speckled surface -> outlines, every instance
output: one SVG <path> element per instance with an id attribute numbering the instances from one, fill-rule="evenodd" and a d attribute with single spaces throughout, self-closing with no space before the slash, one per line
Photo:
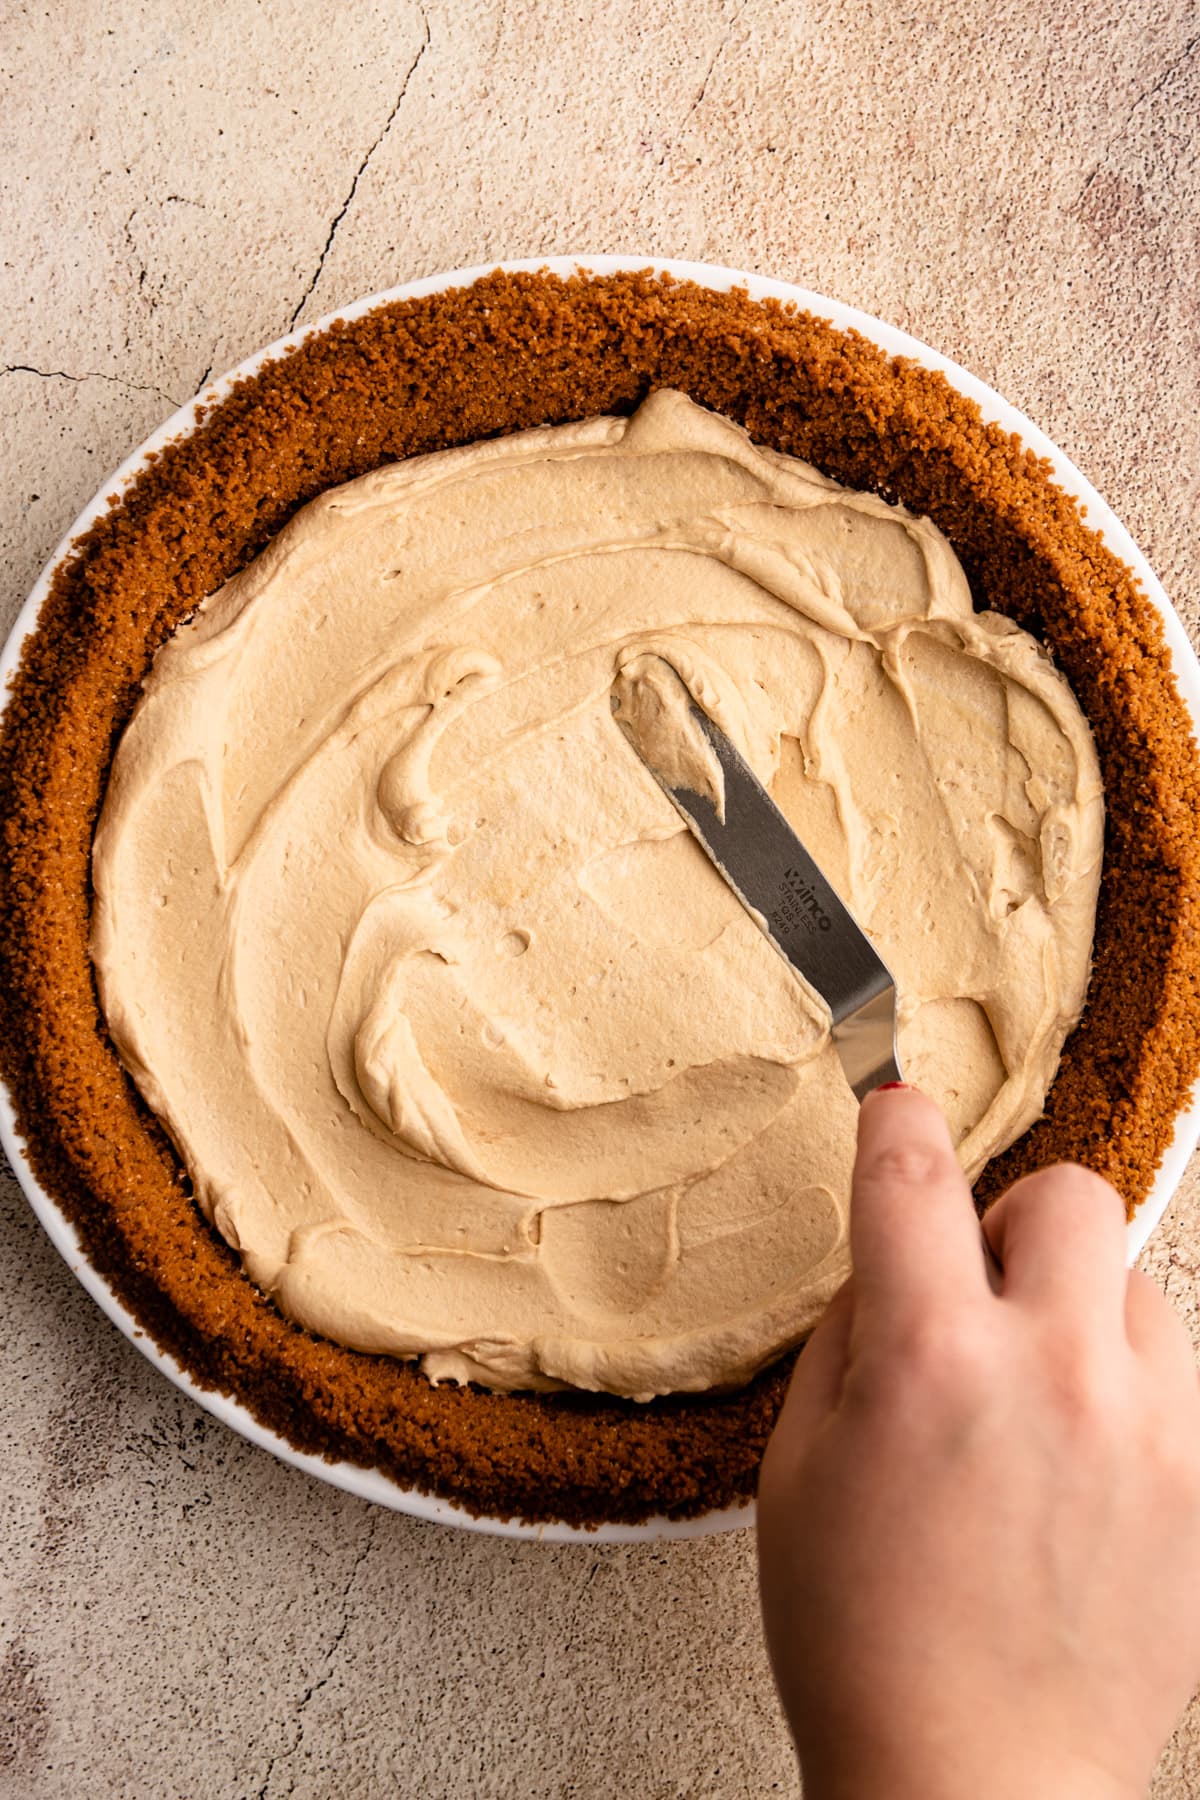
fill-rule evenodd
<path id="1" fill-rule="evenodd" d="M 0 545 L 5 629 L 61 532 L 125 453 L 205 380 L 290 327 L 393 282 L 502 256 L 610 248 L 711 260 L 796 280 L 908 328 L 1000 389 L 1074 457 L 1141 542 L 1195 636 L 1200 628 L 1200 45 L 1192 0 L 1064 0 L 1050 13 L 1026 0 L 901 4 L 700 0 L 549 7 L 522 0 L 427 5 L 220 0 L 190 11 L 165 0 L 106 6 L 0 8 Z M 265 1800 L 419 1794 L 422 1800 L 797 1795 L 798 1784 L 759 1642 L 750 1534 L 660 1548 L 549 1548 L 470 1537 L 371 1509 L 248 1448 L 165 1383 L 98 1313 L 46 1242 L 7 1172 L 0 1189 L 0 1795 L 6 1800 Z M 1196 1163 L 1143 1261 L 1200 1338 L 1200 1176 Z M 1155 1800 L 1200 1793 L 1200 1702 L 1166 1749 Z"/>

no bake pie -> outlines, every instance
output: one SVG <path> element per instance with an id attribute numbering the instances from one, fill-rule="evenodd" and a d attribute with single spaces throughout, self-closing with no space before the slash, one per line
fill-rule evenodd
<path id="1" fill-rule="evenodd" d="M 1154 609 L 1038 461 L 936 376 L 804 314 L 651 276 L 500 275 L 332 326 L 239 385 L 144 470 L 62 562 L 4 712 L 3 1065 L 36 1173 L 78 1226 L 91 1259 L 162 1346 L 302 1448 L 363 1463 L 485 1513 L 586 1523 L 701 1512 L 748 1496 L 799 1338 L 844 1272 L 844 1171 L 854 1118 L 818 1014 L 686 839 L 602 707 L 615 663 L 645 648 L 687 666 L 900 968 L 903 1048 L 916 1078 L 947 1105 L 981 1206 L 1026 1168 L 1070 1156 L 1108 1174 L 1133 1210 L 1145 1195 L 1196 1067 L 1197 756 Z"/>

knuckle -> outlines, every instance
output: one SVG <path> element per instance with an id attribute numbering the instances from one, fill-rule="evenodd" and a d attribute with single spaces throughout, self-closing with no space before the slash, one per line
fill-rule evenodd
<path id="1" fill-rule="evenodd" d="M 1068 1201 L 1091 1209 L 1102 1208 L 1124 1212 L 1124 1203 L 1111 1183 L 1095 1171 L 1077 1163 L 1070 1162 L 1060 1164 L 1048 1173 L 1055 1177 L 1057 1190 Z"/>
<path id="2" fill-rule="evenodd" d="M 1091 1259 L 1094 1251 L 1107 1258 L 1124 1239 L 1124 1203 L 1104 1177 L 1078 1164 L 1057 1164 L 1021 1179 L 1002 1195 L 989 1212 L 991 1233 L 998 1233 L 1003 1243 L 1028 1241 L 1030 1251 L 1061 1268 L 1077 1255 L 1087 1255 L 1084 1276 L 1098 1265 Z"/>
<path id="3" fill-rule="evenodd" d="M 1193 1370 L 1184 1380 L 1141 1377 L 1137 1390 L 1142 1431 L 1147 1452 L 1155 1454 L 1179 1480 L 1195 1489 L 1200 1489 L 1200 1385 Z"/>
<path id="4" fill-rule="evenodd" d="M 929 1311 L 911 1320 L 899 1333 L 894 1353 L 920 1388 L 966 1396 L 981 1390 L 992 1376 L 992 1360 L 986 1336 L 970 1313 Z"/>
<path id="5" fill-rule="evenodd" d="M 1108 1364 L 1092 1347 L 1075 1341 L 1056 1339 L 1046 1347 L 1045 1368 L 1056 1411 L 1062 1424 L 1072 1430 L 1092 1430 L 1112 1423 L 1123 1415 L 1121 1384 Z"/>
<path id="6" fill-rule="evenodd" d="M 1123 1202 L 1110 1183 L 1094 1171 L 1076 1163 L 1066 1162 L 1045 1168 L 1017 1183 L 998 1203 L 1014 1210 L 1054 1208 L 1060 1210 L 1076 1210 L 1093 1215 L 1099 1210 L 1124 1211 Z"/>
<path id="7" fill-rule="evenodd" d="M 907 1142 L 880 1146 L 859 1171 L 859 1180 L 880 1188 L 927 1189 L 944 1177 L 947 1167 L 946 1155 L 933 1146 L 917 1143 Z"/>

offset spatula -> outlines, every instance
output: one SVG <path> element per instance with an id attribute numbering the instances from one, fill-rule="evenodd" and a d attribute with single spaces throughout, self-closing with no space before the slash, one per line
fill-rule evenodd
<path id="1" fill-rule="evenodd" d="M 694 699 L 672 666 L 661 658 L 638 658 L 639 676 L 619 675 L 612 694 L 613 711 L 623 732 L 733 892 L 781 955 L 831 1009 L 833 1039 L 848 1081 L 858 1100 L 883 1083 L 902 1080 L 896 1049 L 896 990 L 892 975 L 812 857 L 731 741 Z M 641 690 L 648 669 L 658 696 L 667 698 L 672 718 L 692 739 L 691 750 L 680 752 L 679 731 L 661 727 L 661 713 L 652 700 L 650 710 L 627 704 L 631 691 Z"/>

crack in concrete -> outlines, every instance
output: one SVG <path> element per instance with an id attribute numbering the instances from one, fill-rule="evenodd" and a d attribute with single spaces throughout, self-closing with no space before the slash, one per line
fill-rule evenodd
<path id="1" fill-rule="evenodd" d="M 638 184 L 637 191 L 631 199 L 625 203 L 625 211 L 634 214 L 639 214 L 645 201 L 660 179 L 660 173 L 685 128 L 701 106 L 716 67 L 730 46 L 732 37 L 749 7 L 750 0 L 743 0 L 731 16 L 710 56 L 695 94 L 686 110 L 671 130 L 671 135 L 662 140 L 661 153 L 654 157 L 648 176 Z M 654 144 L 644 139 L 641 146 L 643 152 L 650 152 Z"/>
<path id="2" fill-rule="evenodd" d="M 140 210 L 136 206 L 130 212 L 123 225 L 123 235 L 133 263 L 137 271 L 137 289 L 139 298 L 145 301 L 151 313 L 157 311 L 157 299 L 153 293 L 147 292 L 148 270 L 145 262 L 139 252 L 132 233 L 132 225 Z"/>
<path id="3" fill-rule="evenodd" d="M 697 111 L 704 100 L 709 82 L 718 63 L 730 45 L 730 41 L 733 34 L 748 8 L 749 0 L 743 0 L 743 4 L 736 10 L 714 50 L 702 77 L 697 93 L 680 123 L 680 129 Z"/>
<path id="4" fill-rule="evenodd" d="M 1104 168 L 1111 153 L 1126 135 L 1140 109 L 1157 95 L 1179 68 L 1189 61 L 1200 45 L 1200 34 L 1195 34 L 1171 59 L 1156 78 L 1133 102 L 1120 126 L 1105 144 L 1095 165 L 1085 180 L 1075 204 L 1081 203 Z"/>
<path id="5" fill-rule="evenodd" d="M 195 395 L 200 394 L 212 376 L 219 343 L 219 339 L 212 347 L 208 361 L 195 385 Z"/>
<path id="6" fill-rule="evenodd" d="M 430 44 L 431 37 L 428 17 L 422 9 L 421 14 L 424 31 L 423 39 L 405 75 L 398 95 L 381 130 L 362 158 L 355 173 L 346 197 L 331 223 L 314 272 L 290 317 L 289 330 L 295 327 L 298 317 L 317 285 L 343 219 L 354 199 L 359 183 L 369 164 L 390 130 L 418 67 Z"/>
<path id="7" fill-rule="evenodd" d="M 0 366 L 0 375 L 24 373 L 46 380 L 64 380 L 71 383 L 78 384 L 91 380 L 98 380 L 124 388 L 128 391 L 150 393 L 167 402 L 175 410 L 183 403 L 157 386 L 132 382 L 123 378 L 96 371 L 86 371 L 77 375 L 61 370 L 44 370 L 31 365 L 16 364 Z"/>
<path id="8" fill-rule="evenodd" d="M 684 118 L 684 123 L 696 113 L 704 99 L 708 84 L 717 63 L 726 46 L 726 40 L 722 39 L 715 48 L 706 68 L 695 96 Z"/>
<path id="9" fill-rule="evenodd" d="M 304 1737 L 304 1713 L 314 1698 L 333 1678 L 338 1654 L 347 1634 L 351 1620 L 350 1597 L 362 1567 L 373 1549 L 379 1521 L 377 1508 L 369 1516 L 365 1541 L 356 1555 L 347 1577 L 341 1596 L 342 1619 L 324 1655 L 325 1671 L 307 1687 L 300 1696 L 291 1714 L 290 1723 L 296 1727 L 294 1740 L 287 1749 L 276 1753 L 269 1760 L 256 1800 L 267 1800 L 269 1786 L 275 1768 L 282 1762 L 289 1761 L 300 1748 Z"/>
<path id="10" fill-rule="evenodd" d="M 1200 32 L 1187 42 L 1176 56 L 1171 59 L 1159 76 L 1145 93 L 1139 97 L 1132 110 L 1135 111 L 1157 94 L 1179 67 L 1188 61 L 1200 45 Z"/>

